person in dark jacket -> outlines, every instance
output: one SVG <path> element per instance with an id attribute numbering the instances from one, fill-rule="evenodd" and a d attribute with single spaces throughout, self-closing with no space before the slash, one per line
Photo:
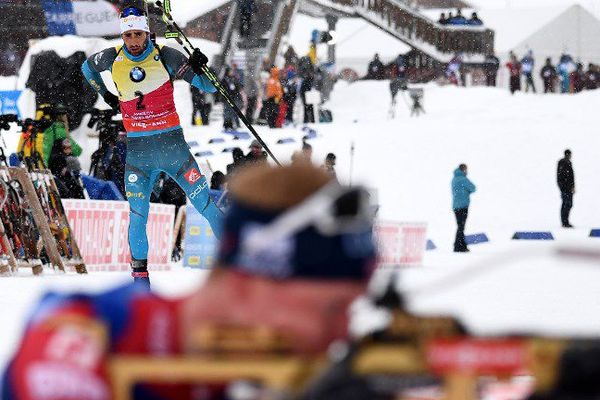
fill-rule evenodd
<path id="1" fill-rule="evenodd" d="M 564 158 L 558 161 L 557 174 L 557 181 L 559 189 L 561 193 L 562 202 L 561 211 L 561 218 L 562 226 L 566 228 L 573 228 L 569 221 L 569 216 L 573 203 L 573 196 L 575 192 L 575 186 L 574 173 L 571 161 L 571 151 L 568 149 L 564 151 Z"/>
<path id="2" fill-rule="evenodd" d="M 497 76 L 500 64 L 500 60 L 492 52 L 486 56 L 485 61 L 485 65 L 484 69 L 486 77 L 486 82 L 487 86 L 491 87 L 495 87 L 497 83 Z"/>
<path id="3" fill-rule="evenodd" d="M 300 95 L 304 110 L 304 123 L 314 123 L 315 121 L 314 110 L 313 105 L 306 102 L 306 93 L 312 89 L 315 77 L 315 69 L 309 56 L 300 57 L 298 64 L 298 74 L 301 80 L 300 91 Z"/>
<path id="4" fill-rule="evenodd" d="M 552 64 L 551 58 L 547 58 L 546 63 L 542 69 L 540 75 L 544 83 L 544 93 L 554 93 L 554 88 L 557 76 L 556 68 Z"/>
<path id="5" fill-rule="evenodd" d="M 237 0 L 240 12 L 240 34 L 242 37 L 246 37 L 250 34 L 252 27 L 252 18 L 253 14 L 257 11 L 257 7 L 254 0 Z"/>
<path id="6" fill-rule="evenodd" d="M 245 164 L 258 164 L 265 163 L 267 159 L 267 153 L 264 151 L 262 146 L 258 140 L 253 140 L 250 147 L 250 152 L 246 155 L 245 160 Z"/>
<path id="7" fill-rule="evenodd" d="M 238 171 L 244 164 L 246 160 L 245 161 L 245 156 L 242 150 L 238 147 L 237 147 L 232 150 L 232 155 L 233 161 L 232 163 L 227 165 L 226 170 L 227 176 L 229 177 Z"/>
<path id="8" fill-rule="evenodd" d="M 225 71 L 225 75 L 221 83 L 228 89 L 234 103 L 240 108 L 243 106 L 242 87 L 239 81 L 235 75 L 234 70 L 230 67 L 226 67 Z M 240 124 L 237 115 L 231 106 L 224 101 L 223 124 L 223 128 L 226 130 L 232 130 L 238 128 Z"/>
<path id="9" fill-rule="evenodd" d="M 383 80 L 385 77 L 385 68 L 382 62 L 380 60 L 377 52 L 374 56 L 373 60 L 369 63 L 368 68 L 366 79 Z"/>
<path id="10" fill-rule="evenodd" d="M 585 87 L 585 73 L 583 68 L 583 64 L 578 63 L 575 71 L 571 73 L 570 77 L 571 83 L 571 89 L 572 93 L 579 93 L 583 91 Z"/>
<path id="11" fill-rule="evenodd" d="M 454 177 L 451 183 L 453 203 L 453 210 L 455 214 L 457 223 L 457 230 L 454 245 L 454 252 L 468 252 L 469 250 L 466 243 L 464 233 L 470 202 L 470 195 L 476 191 L 476 187 L 467 177 L 467 168 L 466 164 L 460 164 L 458 168 L 454 171 Z"/>
<path id="12" fill-rule="evenodd" d="M 125 187 L 125 183 L 126 143 L 114 129 L 108 129 L 100 132 L 100 147 L 91 155 L 90 175 L 98 179 L 114 182 L 117 187 L 123 196 L 126 196 Z"/>
<path id="13" fill-rule="evenodd" d="M 69 138 L 56 140 L 53 145 L 49 161 L 50 169 L 56 179 L 59 193 L 62 198 L 70 198 L 85 199 L 83 188 L 80 183 L 79 179 L 81 167 L 77 158 L 72 155 L 72 145 Z"/>
<path id="14" fill-rule="evenodd" d="M 206 94 L 194 86 L 190 86 L 191 93 L 192 97 L 192 125 L 209 125 L 209 117 L 212 106 L 206 99 Z M 199 113 L 199 119 L 197 118 Z"/>

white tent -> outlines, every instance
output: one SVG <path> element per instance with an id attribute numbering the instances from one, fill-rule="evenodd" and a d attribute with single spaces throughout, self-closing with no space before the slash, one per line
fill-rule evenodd
<path id="1" fill-rule="evenodd" d="M 524 54 L 528 49 L 532 49 L 540 65 L 546 57 L 551 57 L 555 63 L 562 53 L 568 53 L 576 60 L 586 63 L 600 63 L 600 25 L 600 21 L 586 9 L 579 5 L 573 5 L 561 14 L 528 37 L 520 42 L 513 50 L 518 54 Z"/>

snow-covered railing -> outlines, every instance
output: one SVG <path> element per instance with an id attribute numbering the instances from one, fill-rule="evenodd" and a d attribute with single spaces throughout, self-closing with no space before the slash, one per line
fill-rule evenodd
<path id="1" fill-rule="evenodd" d="M 484 27 L 476 26 L 446 26 L 433 21 L 412 8 L 401 0 L 353 0 L 356 13 L 383 28 L 411 45 L 417 42 L 423 42 L 435 48 L 436 52 L 447 54 L 462 53 L 484 55 L 494 51 L 494 32 Z M 347 0 L 331 0 L 335 1 L 349 1 Z"/>

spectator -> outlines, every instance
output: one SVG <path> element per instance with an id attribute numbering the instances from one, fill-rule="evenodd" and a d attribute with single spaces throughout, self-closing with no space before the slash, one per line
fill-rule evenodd
<path id="1" fill-rule="evenodd" d="M 526 55 L 521 61 L 522 72 L 525 78 L 525 92 L 528 93 L 530 86 L 534 94 L 536 92 L 535 86 L 532 75 L 534 69 L 535 61 L 532 50 L 529 50 Z"/>
<path id="2" fill-rule="evenodd" d="M 213 174 L 211 178 L 210 189 L 213 190 L 223 191 L 225 188 L 226 179 L 225 174 L 218 170 L 213 173 Z"/>
<path id="3" fill-rule="evenodd" d="M 175 207 L 175 213 L 176 215 L 180 207 L 186 205 L 187 199 L 185 192 L 181 188 L 176 181 L 163 172 L 161 172 L 158 177 L 155 183 L 154 189 L 151 195 L 151 202 L 174 205 Z"/>
<path id="4" fill-rule="evenodd" d="M 571 93 L 579 93 L 583 91 L 585 87 L 585 73 L 583 69 L 583 64 L 577 63 L 576 70 L 572 72 L 570 76 L 571 88 Z"/>
<path id="5" fill-rule="evenodd" d="M 556 69 L 552 64 L 551 58 L 547 58 L 546 63 L 542 69 L 540 75 L 543 81 L 544 85 L 544 93 L 554 93 L 555 89 L 555 82 L 557 78 L 557 74 Z"/>
<path id="6" fill-rule="evenodd" d="M 232 68 L 227 66 L 225 70 L 225 75 L 222 83 L 229 91 L 232 100 L 238 107 L 242 108 L 242 95 L 241 91 L 242 89 L 239 81 L 236 77 Z M 224 111 L 223 118 L 224 116 L 223 128 L 226 130 L 233 130 L 239 127 L 239 120 L 237 115 L 231 106 L 224 101 Z"/>
<path id="7" fill-rule="evenodd" d="M 598 88 L 598 85 L 600 81 L 599 79 L 600 77 L 598 73 L 597 67 L 593 64 L 590 63 L 588 66 L 588 70 L 585 75 L 585 85 L 587 90 L 594 90 Z"/>
<path id="8" fill-rule="evenodd" d="M 477 26 L 482 26 L 483 24 L 482 20 L 479 18 L 477 13 L 475 12 L 473 12 L 470 19 L 468 21 L 468 25 Z"/>
<path id="9" fill-rule="evenodd" d="M 260 93 L 259 86 L 254 78 L 250 76 L 246 83 L 245 89 L 247 97 L 247 103 L 245 112 L 245 116 L 251 124 L 254 123 L 254 116 L 258 105 L 257 103 L 260 97 Z"/>
<path id="10" fill-rule="evenodd" d="M 573 228 L 569 221 L 569 216 L 573 203 L 573 196 L 575 192 L 575 186 L 574 173 L 571 161 L 572 152 L 568 149 L 564 151 L 564 159 L 559 160 L 557 170 L 557 181 L 559 189 L 561 193 L 562 204 L 561 209 L 561 217 L 562 227 L 567 228 Z"/>
<path id="11" fill-rule="evenodd" d="M 245 161 L 245 157 L 242 150 L 238 147 L 237 147 L 232 150 L 232 155 L 233 161 L 232 163 L 227 165 L 226 170 L 228 176 L 232 175 L 235 173 L 244 165 Z"/>
<path id="12" fill-rule="evenodd" d="M 82 153 L 82 149 L 76 141 L 72 137 L 69 131 L 69 127 L 67 115 L 67 110 L 62 104 L 58 104 L 50 107 L 50 117 L 52 120 L 52 124 L 44 131 L 43 146 L 43 154 L 42 154 L 45 165 L 48 165 L 52 149 L 54 144 L 57 140 L 68 139 L 71 144 L 72 152 L 75 157 L 79 157 Z"/>
<path id="13" fill-rule="evenodd" d="M 297 97 L 298 78 L 295 69 L 291 66 L 289 66 L 286 71 L 286 77 L 285 82 L 283 86 L 283 100 L 287 107 L 285 118 L 286 123 L 293 123 L 294 108 Z"/>
<path id="14" fill-rule="evenodd" d="M 438 23 L 443 25 L 447 24 L 447 21 L 445 13 L 442 12 L 440 15 L 440 17 L 438 21 Z"/>
<path id="15" fill-rule="evenodd" d="M 252 18 L 254 13 L 257 9 L 257 7 L 254 0 L 237 0 L 240 12 L 240 37 L 247 37 L 250 35 L 252 28 Z"/>
<path id="16" fill-rule="evenodd" d="M 521 78 L 520 80 L 521 72 L 521 65 L 517 59 L 515 54 L 511 50 L 510 55 L 510 61 L 505 65 L 509 69 L 510 77 L 510 81 L 509 85 L 511 94 L 513 94 L 517 91 L 521 91 Z"/>
<path id="17" fill-rule="evenodd" d="M 328 153 L 325 159 L 325 161 L 322 167 L 332 178 L 337 180 L 337 177 L 335 169 L 336 161 L 336 157 L 334 153 Z"/>
<path id="18" fill-rule="evenodd" d="M 250 152 L 246 155 L 244 164 L 260 164 L 266 162 L 267 158 L 267 153 L 264 151 L 262 146 L 258 140 L 252 140 L 250 147 Z"/>
<path id="19" fill-rule="evenodd" d="M 276 127 L 276 121 L 278 114 L 280 102 L 283 96 L 283 92 L 281 83 L 279 79 L 279 69 L 276 67 L 271 67 L 270 76 L 266 84 L 266 99 L 264 103 L 265 113 L 265 117 L 268 123 L 269 127 L 274 128 Z"/>
<path id="20" fill-rule="evenodd" d="M 467 166 L 464 164 L 460 164 L 458 168 L 454 172 L 454 177 L 452 181 L 452 185 L 453 208 L 457 223 L 457 230 L 454 245 L 454 252 L 468 252 L 469 250 L 466 243 L 464 233 L 470 202 L 470 196 L 476 189 L 475 185 L 467 178 Z"/>
<path id="21" fill-rule="evenodd" d="M 575 69 L 573 63 L 571 56 L 564 53 L 561 57 L 560 62 L 558 66 L 558 70 L 559 76 L 561 83 L 561 93 L 569 93 L 571 88 L 570 76 L 571 72 Z"/>
<path id="22" fill-rule="evenodd" d="M 82 185 L 80 183 L 80 177 L 81 167 L 79 161 L 73 155 L 71 141 L 67 138 L 56 140 L 52 147 L 49 162 L 50 169 L 57 181 L 57 185 L 59 189 L 60 196 L 63 198 L 70 198 L 83 199 L 85 198 Z"/>
<path id="23" fill-rule="evenodd" d="M 190 84 L 190 88 L 192 96 L 192 104 L 193 108 L 192 113 L 192 125 L 209 125 L 209 116 L 212 109 L 212 105 L 207 100 L 206 93 L 200 90 L 194 86 Z"/>
<path id="24" fill-rule="evenodd" d="M 496 87 L 497 78 L 500 62 L 497 56 L 491 53 L 486 56 L 485 63 L 486 63 L 484 68 L 486 77 L 486 82 L 487 86 L 492 87 Z"/>
<path id="25" fill-rule="evenodd" d="M 298 64 L 298 56 L 293 47 L 294 46 L 289 46 L 285 53 L 284 52 L 285 67 L 286 69 L 290 67 L 296 68 Z"/>
<path id="26" fill-rule="evenodd" d="M 462 58 L 458 53 L 448 64 L 446 70 L 446 75 L 450 83 L 455 85 L 464 84 L 461 78 Z"/>
<path id="27" fill-rule="evenodd" d="M 377 52 L 374 56 L 373 60 L 369 63 L 368 68 L 366 79 L 381 80 L 385 79 L 385 68 L 382 62 L 380 60 Z"/>
<path id="28" fill-rule="evenodd" d="M 100 148 L 93 153 L 91 157 L 90 175 L 100 180 L 113 181 L 123 196 L 126 196 L 124 179 L 126 159 L 126 146 L 125 141 L 119 140 L 119 134 L 113 129 L 108 129 L 100 131 Z"/>
<path id="29" fill-rule="evenodd" d="M 448 24 L 453 25 L 465 25 L 469 22 L 468 21 L 462 14 L 462 10 L 458 8 L 456 16 L 450 17 L 449 16 L 448 23 Z"/>
<path id="30" fill-rule="evenodd" d="M 302 155 L 306 162 L 312 162 L 312 158 L 313 150 L 312 145 L 311 145 L 305 141 L 303 141 L 302 148 Z"/>
<path id="31" fill-rule="evenodd" d="M 314 83 L 315 73 L 314 66 L 308 56 L 303 56 L 305 57 L 300 58 L 298 66 L 298 72 L 300 79 L 301 77 L 300 92 L 301 99 L 304 109 L 304 117 L 303 119 L 304 123 L 314 123 L 315 119 L 313 105 L 306 102 L 306 93 L 312 89 Z"/>

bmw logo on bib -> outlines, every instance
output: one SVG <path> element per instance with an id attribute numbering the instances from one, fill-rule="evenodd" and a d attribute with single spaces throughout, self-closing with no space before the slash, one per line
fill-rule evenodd
<path id="1" fill-rule="evenodd" d="M 146 76 L 145 70 L 141 68 L 136 66 L 130 71 L 130 79 L 134 82 L 138 83 L 144 80 Z"/>

